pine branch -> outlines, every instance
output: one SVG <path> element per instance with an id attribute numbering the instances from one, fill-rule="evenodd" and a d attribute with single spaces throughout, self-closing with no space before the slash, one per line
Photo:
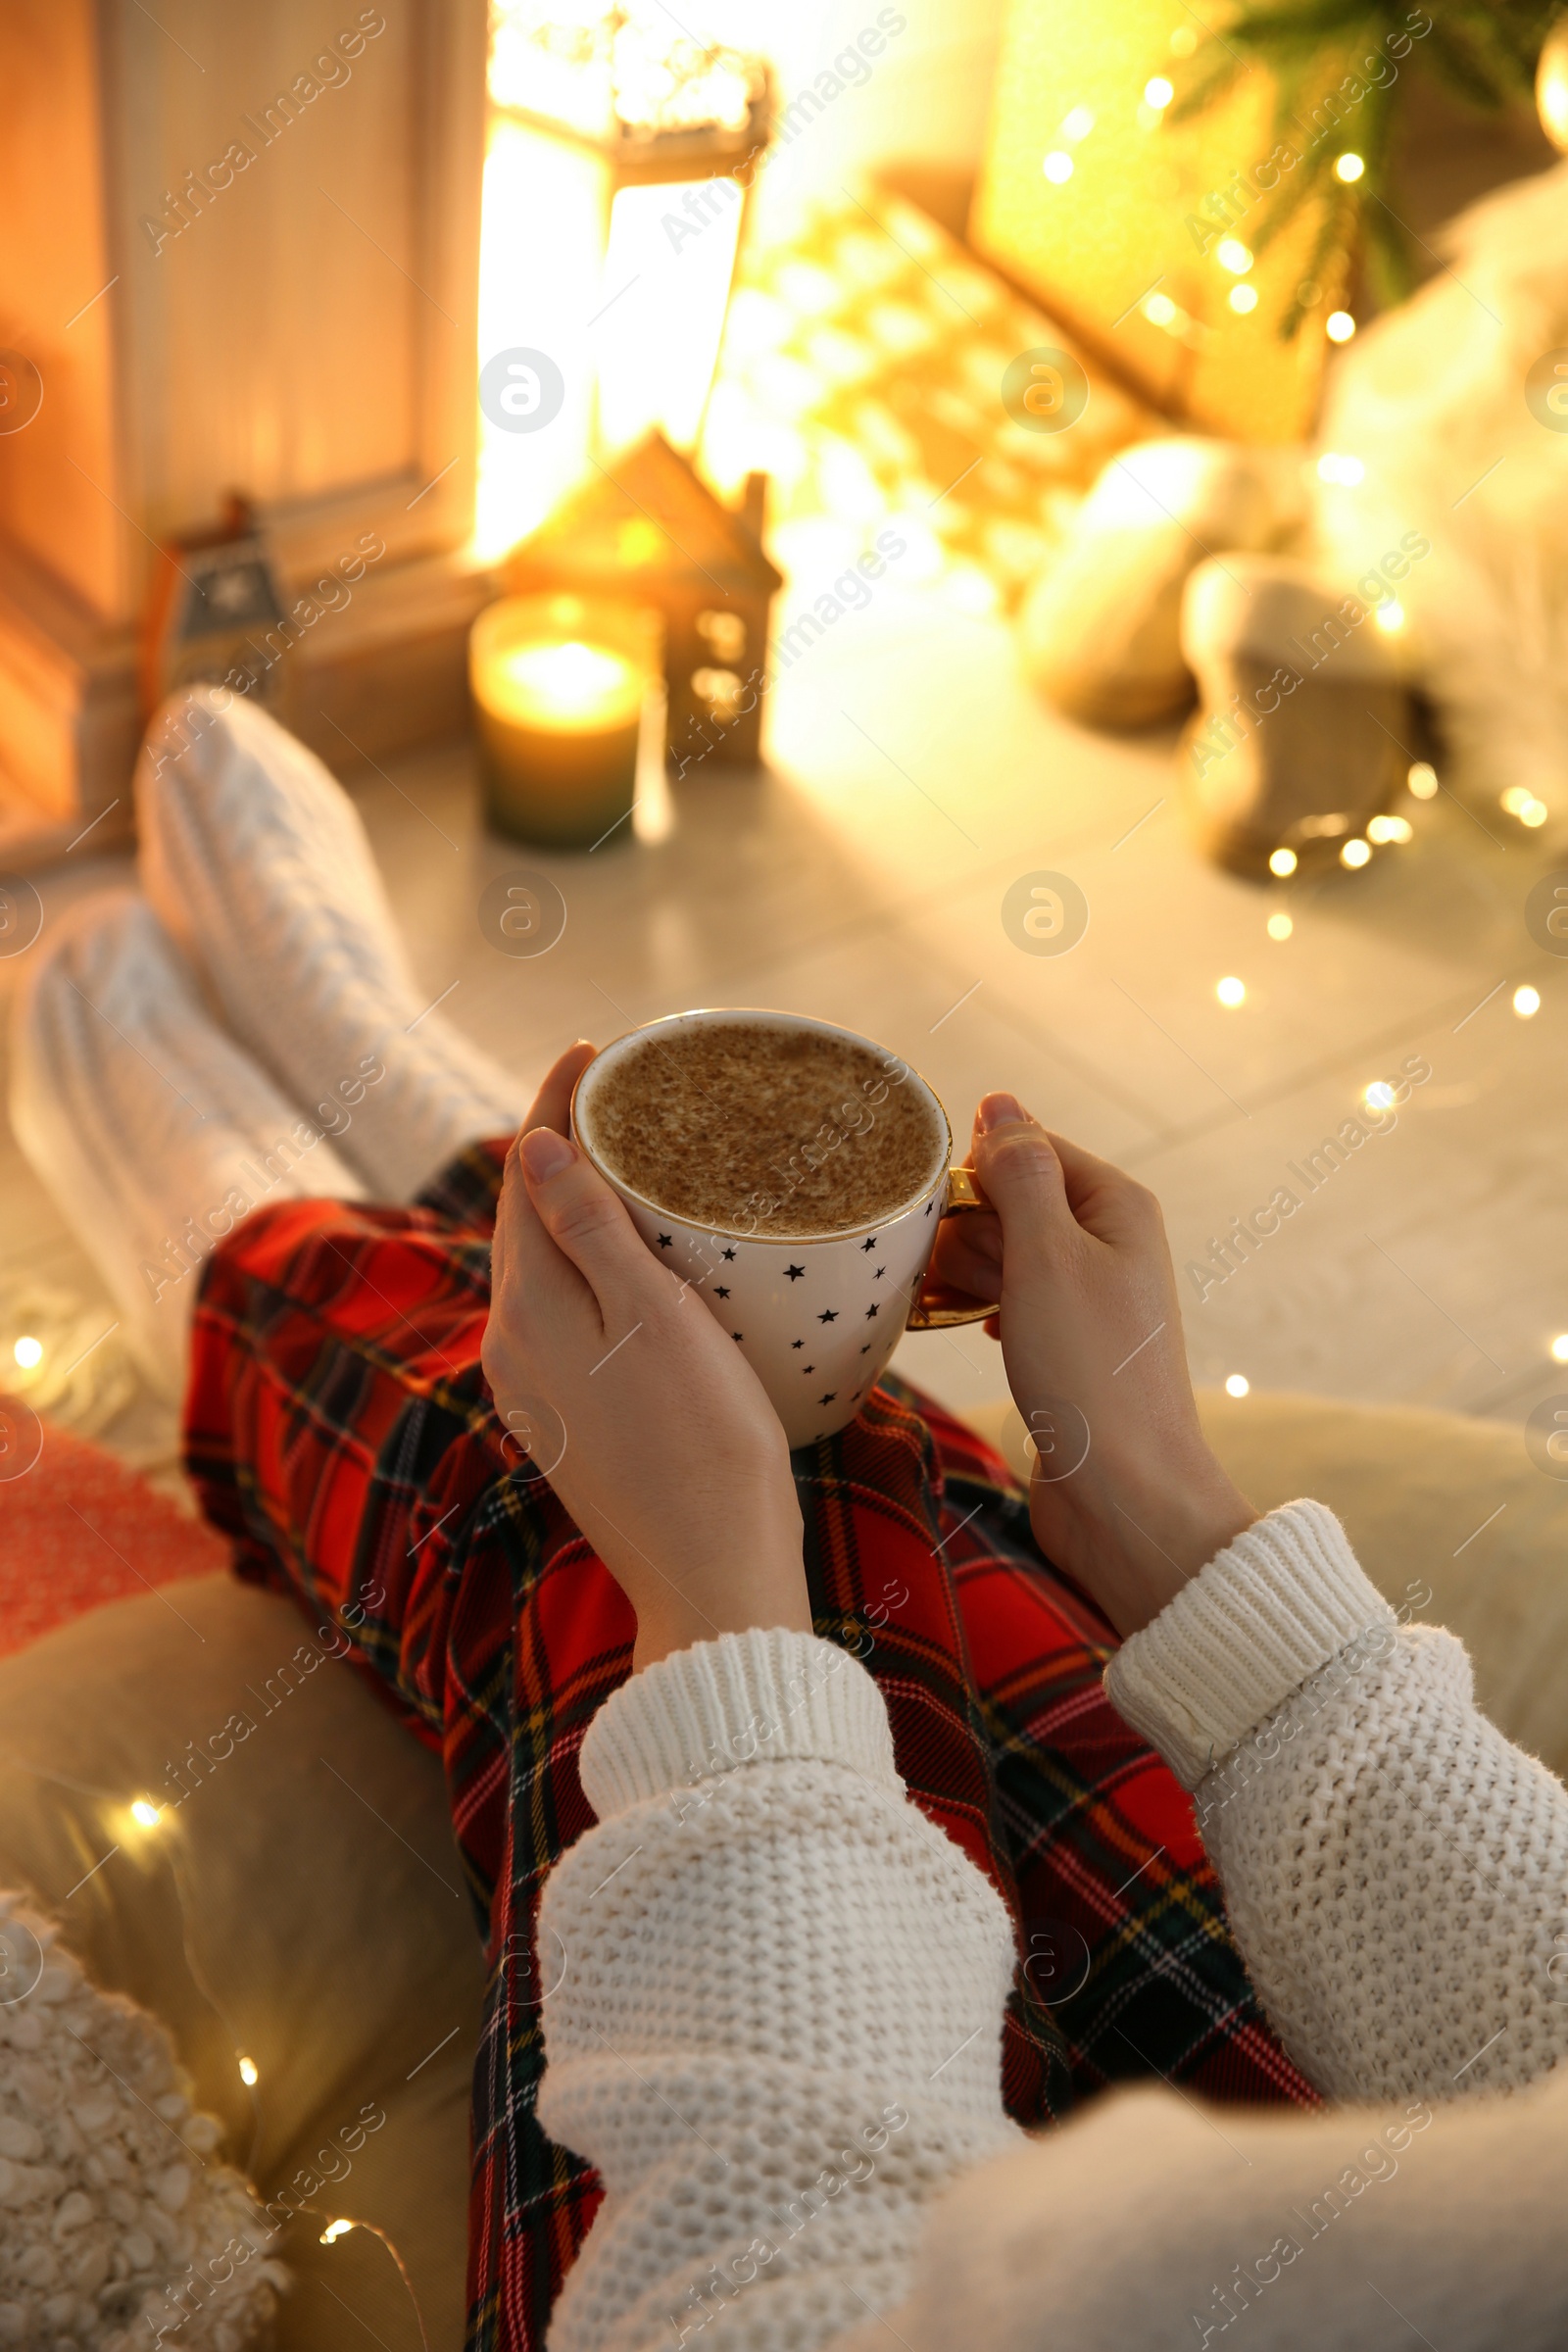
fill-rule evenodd
<path id="1" fill-rule="evenodd" d="M 1325 209 L 1306 271 L 1279 328 L 1280 340 L 1292 341 L 1304 321 L 1309 306 L 1302 296 L 1300 287 L 1320 282 L 1327 264 L 1340 247 L 1343 231 L 1340 216 L 1343 208 L 1332 201 Z"/>
<path id="2" fill-rule="evenodd" d="M 1335 254 L 1360 238 L 1373 285 L 1382 299 L 1400 299 L 1416 281 L 1409 241 L 1386 200 L 1396 131 L 1406 101 L 1409 67 L 1419 58 L 1435 78 L 1475 109 L 1494 112 L 1530 99 L 1541 47 L 1557 11 L 1557 0 L 1239 0 L 1231 19 L 1200 45 L 1183 78 L 1168 119 L 1188 122 L 1203 115 L 1256 67 L 1268 72 L 1275 88 L 1273 142 L 1295 152 L 1295 164 L 1260 201 L 1264 209 L 1248 235 L 1254 252 L 1266 250 L 1309 203 L 1323 210 L 1305 279 L 1319 279 Z M 1351 144 L 1365 166 L 1361 179 L 1344 184 L 1333 173 L 1339 154 Z M 1287 339 L 1299 330 L 1308 307 L 1296 298 L 1281 329 Z M 1366 71 L 1379 58 L 1389 69 L 1386 79 Z M 1346 99 L 1346 81 L 1362 86 L 1359 98 Z"/>
<path id="3" fill-rule="evenodd" d="M 1497 38 L 1497 26 L 1486 21 L 1464 21 L 1462 12 L 1453 24 L 1435 13 L 1431 31 L 1424 40 L 1424 52 L 1442 80 L 1460 97 L 1487 111 L 1495 111 L 1530 94 L 1534 66 L 1523 69 L 1518 54 Z"/>

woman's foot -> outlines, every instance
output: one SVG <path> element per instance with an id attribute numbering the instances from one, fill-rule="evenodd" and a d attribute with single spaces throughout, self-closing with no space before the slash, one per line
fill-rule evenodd
<path id="1" fill-rule="evenodd" d="M 221 1237 L 264 1201 L 323 1196 L 359 1199 L 365 1189 L 323 1133 L 325 1121 L 308 1121 L 212 1017 L 184 961 L 142 898 L 122 891 L 86 900 L 64 918 L 19 998 L 14 1018 L 11 1116 L 18 1142 L 100 1271 L 120 1311 L 128 1343 L 155 1386 L 176 1400 L 183 1393 L 198 1268 Z M 344 1104 L 332 1124 L 338 1134 L 350 1133 L 360 1110 Z"/>
<path id="2" fill-rule="evenodd" d="M 410 970 L 362 823 L 350 801 L 318 759 L 254 704 L 205 687 L 174 697 L 151 727 L 136 775 L 141 875 L 149 901 L 208 982 L 229 1027 L 310 1115 L 371 1061 L 385 1072 L 357 1112 L 343 1150 L 378 1199 L 408 1200 L 468 1144 L 516 1127 L 523 1104 L 508 1074 L 428 1007 Z"/>

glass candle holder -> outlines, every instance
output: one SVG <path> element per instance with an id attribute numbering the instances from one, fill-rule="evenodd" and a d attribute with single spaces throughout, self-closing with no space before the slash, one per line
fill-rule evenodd
<path id="1" fill-rule="evenodd" d="M 500 599 L 477 615 L 469 638 L 469 681 L 484 770 L 487 817 L 495 829 L 513 838 L 558 848 L 592 848 L 629 815 L 634 803 L 641 732 L 662 669 L 662 620 L 656 610 L 608 598 L 551 594 Z"/>

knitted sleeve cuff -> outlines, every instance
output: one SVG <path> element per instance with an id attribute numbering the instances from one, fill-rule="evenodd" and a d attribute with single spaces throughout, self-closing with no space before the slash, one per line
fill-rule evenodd
<path id="1" fill-rule="evenodd" d="M 580 1756 L 581 1785 L 601 1822 L 636 1803 L 754 1762 L 807 1759 L 839 1762 L 891 1790 L 901 1790 L 884 1701 L 873 1678 L 847 1650 L 809 1635 L 777 1629 L 754 1629 L 677 1651 L 632 1677 L 599 1709 L 584 1739 Z"/>
<path id="2" fill-rule="evenodd" d="M 1361 1571 L 1337 1517 L 1317 1501 L 1299 1500 L 1270 1512 L 1228 1545 L 1146 1627 L 1130 1638 L 1105 1668 L 1104 1688 L 1117 1712 L 1155 1746 L 1184 1786 L 1192 1789 L 1244 1737 L 1345 1647 L 1373 1634 L 1385 1640 L 1395 1613 Z"/>

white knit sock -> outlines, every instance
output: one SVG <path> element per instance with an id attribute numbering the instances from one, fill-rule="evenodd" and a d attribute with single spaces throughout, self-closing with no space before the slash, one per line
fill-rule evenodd
<path id="1" fill-rule="evenodd" d="M 65 917 L 19 997 L 14 1017 L 11 1115 L 18 1142 L 98 1267 L 118 1306 L 128 1343 L 156 1386 L 176 1400 L 183 1395 L 198 1265 L 252 1207 L 287 1198 L 361 1198 L 364 1187 L 324 1137 L 213 1019 L 184 961 L 141 897 L 118 891 L 84 901 Z"/>
<path id="2" fill-rule="evenodd" d="M 343 1150 L 379 1199 L 408 1200 L 469 1142 L 517 1127 L 524 1100 L 506 1072 L 427 1006 L 413 979 L 359 814 L 320 761 L 253 703 L 198 688 L 172 700 L 150 728 L 135 777 L 143 887 L 166 925 L 206 977 L 230 1028 L 311 1116 L 374 1060 L 386 1073 L 357 1110 Z"/>

